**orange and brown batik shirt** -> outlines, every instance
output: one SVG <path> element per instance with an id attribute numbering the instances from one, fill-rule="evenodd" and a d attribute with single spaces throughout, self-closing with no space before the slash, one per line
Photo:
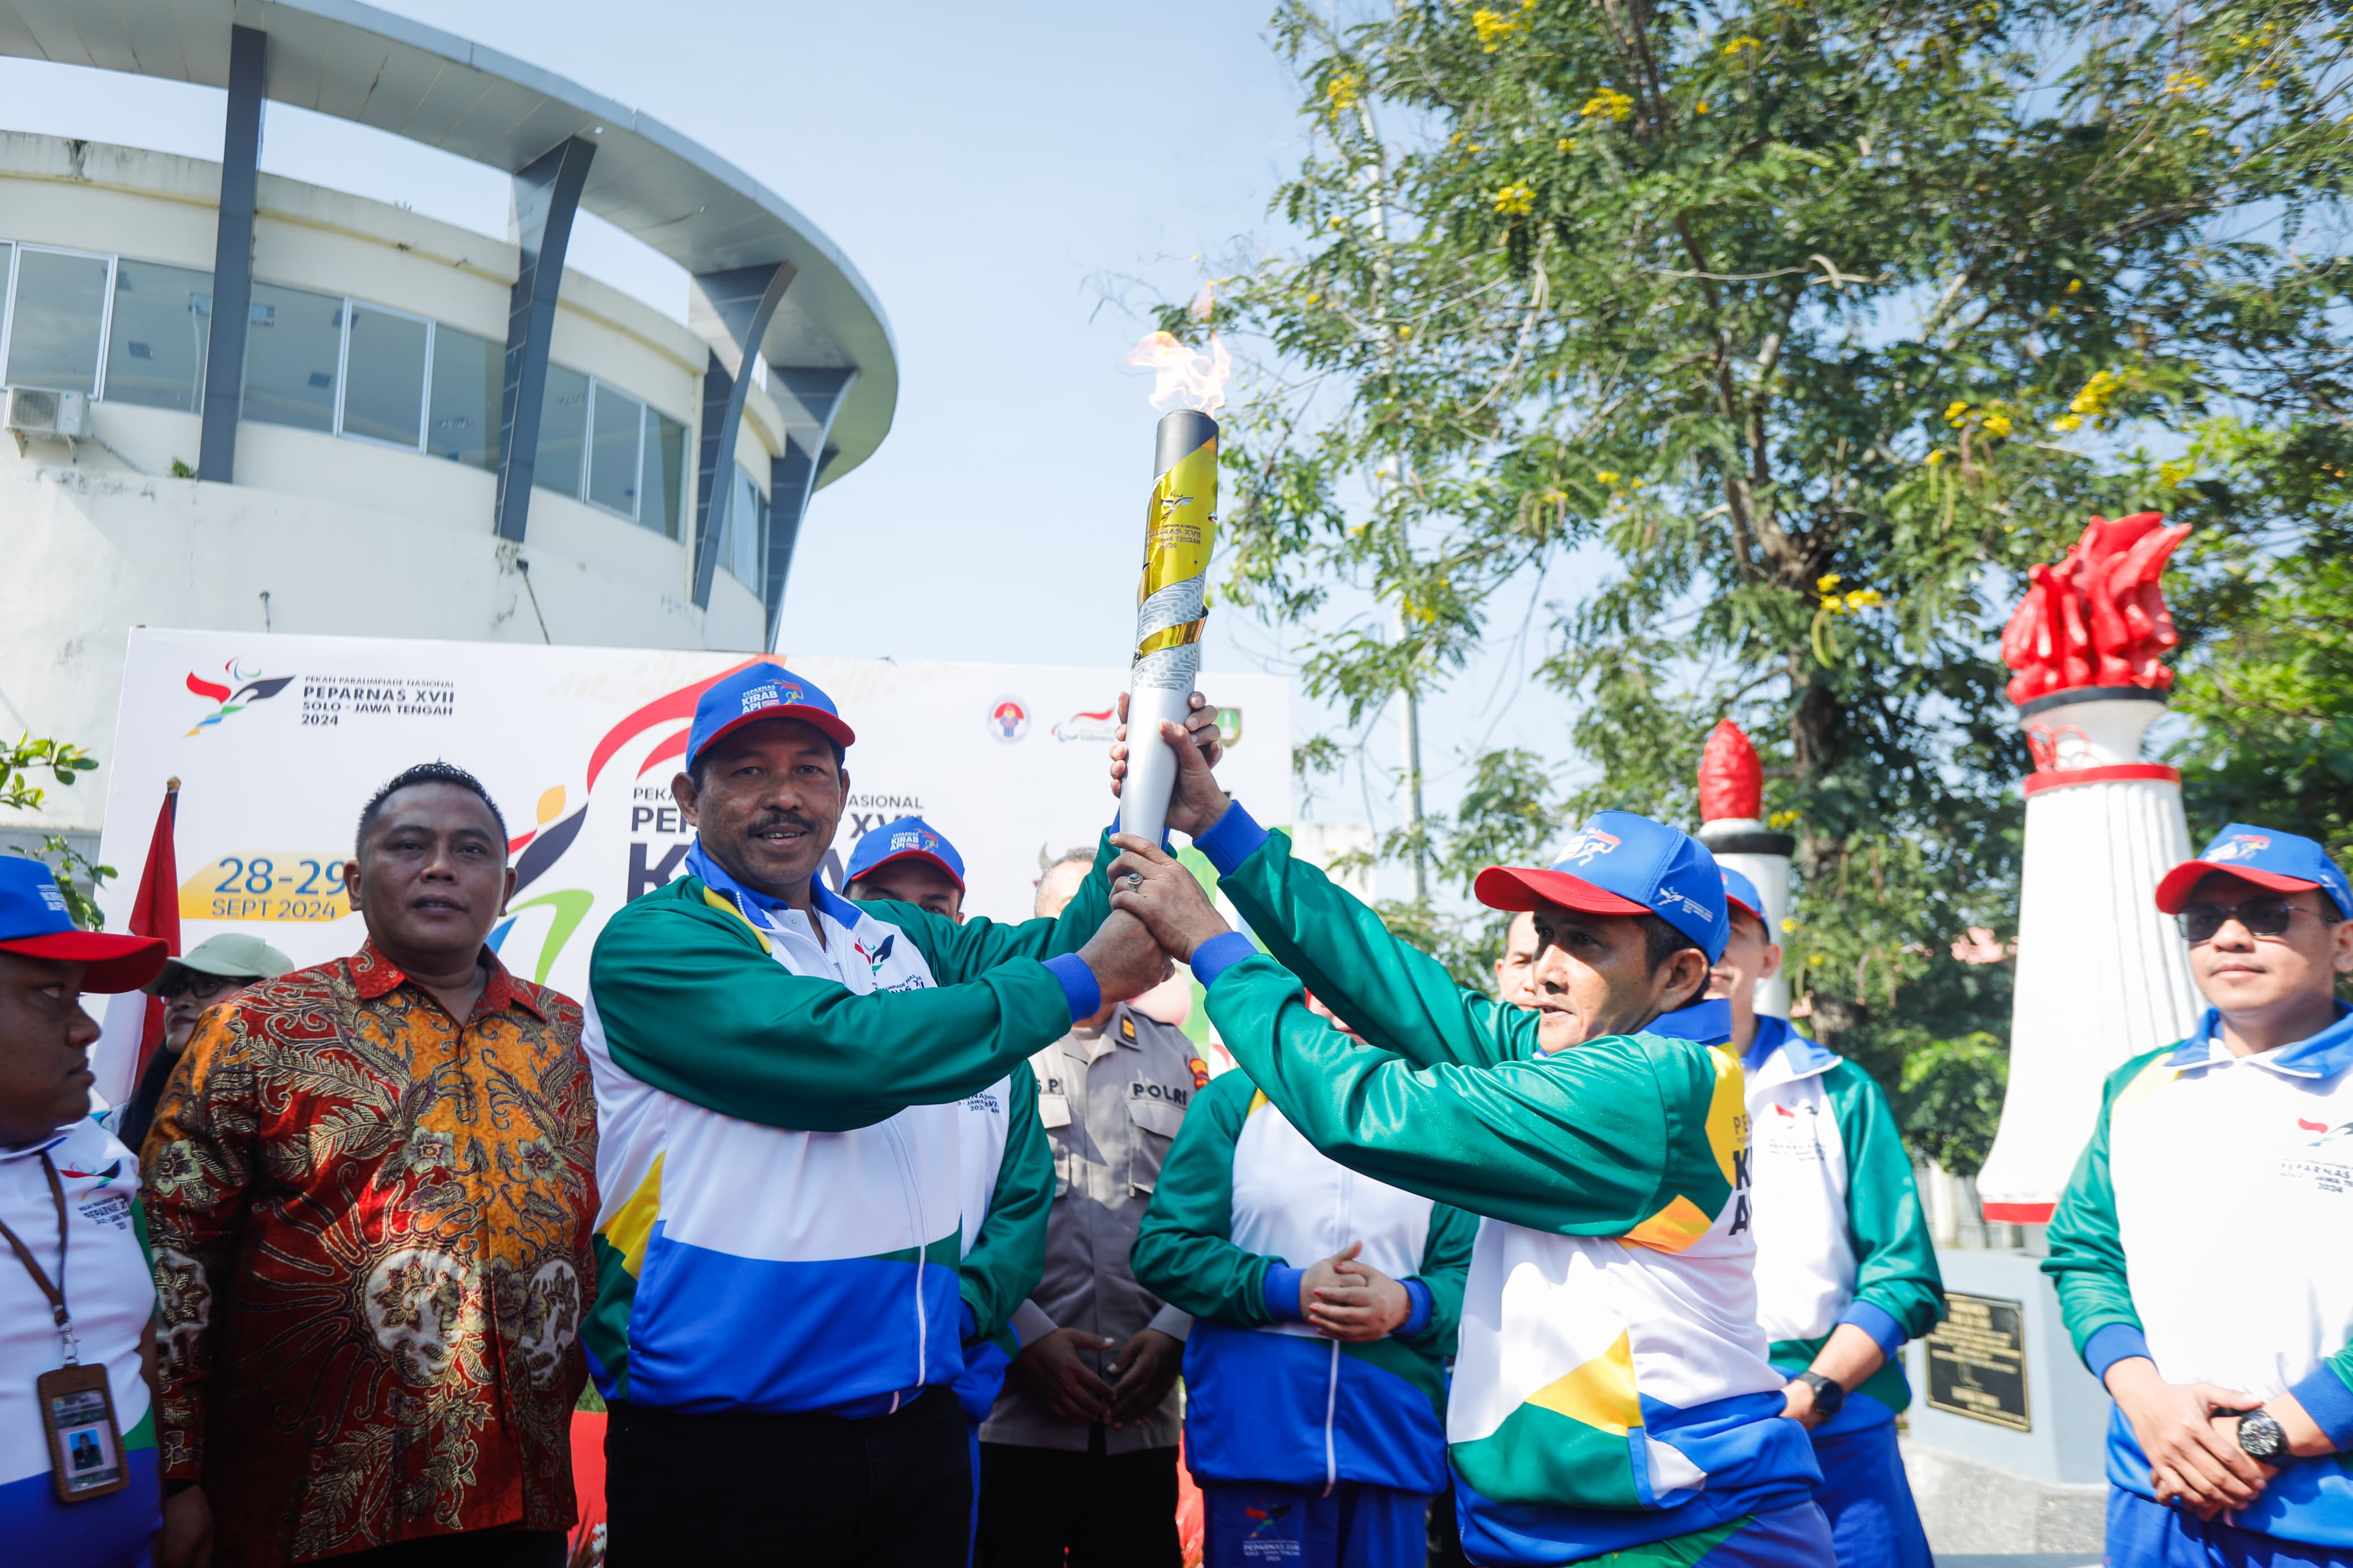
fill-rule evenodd
<path id="1" fill-rule="evenodd" d="M 586 1373 L 576 1337 L 592 1291 L 596 1110 L 574 1001 L 513 977 L 486 952 L 490 982 L 464 1026 L 369 944 L 353 956 L 264 983 L 206 1015 L 162 1100 L 141 1163 L 164 1340 L 158 1414 L 164 1477 L 202 1483 L 216 1520 L 219 1561 L 267 1568 L 446 1532 L 506 1526 L 556 1531 L 575 1521 L 567 1429 Z"/>

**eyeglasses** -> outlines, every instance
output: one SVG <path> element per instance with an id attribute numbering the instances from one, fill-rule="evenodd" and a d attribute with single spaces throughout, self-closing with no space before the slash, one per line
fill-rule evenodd
<path id="1" fill-rule="evenodd" d="M 226 992 L 252 984 L 256 976 L 221 976 L 185 971 L 160 986 L 157 994 L 165 1000 L 186 996 L 200 1001 L 209 1001 Z"/>
<path id="2" fill-rule="evenodd" d="M 2285 935 L 2295 913 L 2321 918 L 2316 911 L 2275 896 L 2251 900 L 2234 906 L 2203 902 L 2188 905 L 2174 917 L 2186 940 L 2193 946 L 2211 941 L 2225 923 L 2234 919 L 2255 937 L 2278 937 Z"/>

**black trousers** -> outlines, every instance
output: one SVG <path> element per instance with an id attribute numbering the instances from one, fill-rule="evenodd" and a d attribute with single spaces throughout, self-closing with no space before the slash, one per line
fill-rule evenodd
<path id="1" fill-rule="evenodd" d="M 858 1420 L 815 1415 L 679 1414 L 620 1404 L 611 1405 L 607 1441 L 607 1568 L 671 1568 L 771 1564 L 821 1568 L 963 1568 L 967 1554 L 972 1491 L 967 1422 L 949 1389 L 936 1386 L 897 1413 Z"/>
<path id="2" fill-rule="evenodd" d="M 563 1568 L 566 1559 L 566 1537 L 565 1532 L 503 1528 L 427 1537 L 351 1553 L 332 1559 L 339 1568 Z"/>
<path id="3" fill-rule="evenodd" d="M 1178 1492 L 1176 1447 L 1111 1456 L 1102 1450 L 1103 1427 L 1097 1426 L 1092 1452 L 981 1444 L 981 1486 L 976 1568 L 1179 1568 L 1182 1560 L 1175 1517 Z"/>

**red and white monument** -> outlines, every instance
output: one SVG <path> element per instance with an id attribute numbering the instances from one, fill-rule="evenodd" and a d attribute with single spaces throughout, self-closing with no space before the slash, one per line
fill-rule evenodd
<path id="1" fill-rule="evenodd" d="M 1722 720 L 1707 738 L 1697 774 L 1702 826 L 1697 835 L 1721 865 L 1743 872 L 1755 885 L 1767 907 L 1762 912 L 1770 940 L 1779 942 L 1788 912 L 1791 857 L 1796 844 L 1792 835 L 1772 830 L 1762 817 L 1762 765 L 1752 743 L 1730 719 Z M 1755 1002 L 1757 1013 L 1785 1018 L 1790 1015 L 1790 988 L 1785 969 L 1756 983 Z"/>
<path id="2" fill-rule="evenodd" d="M 2026 816 L 2008 1089 L 1998 1135 L 1977 1184 L 1987 1220 L 2046 1224 L 2094 1124 L 2105 1076 L 2132 1057 L 2186 1037 L 2200 1012 L 2180 934 L 2153 903 L 2158 879 L 2192 854 L 2177 770 L 2141 760 L 2145 731 L 2162 709 L 2174 675 L 2159 659 L 2179 642 L 2158 588 L 2167 558 L 2189 530 L 2148 511 L 2110 521 L 2094 515 L 2080 540 L 2056 566 L 2039 566 L 2000 642 L 2035 770 L 2023 781 Z"/>

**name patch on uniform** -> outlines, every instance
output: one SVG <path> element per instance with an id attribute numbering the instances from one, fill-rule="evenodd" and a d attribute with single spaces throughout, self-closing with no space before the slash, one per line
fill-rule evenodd
<path id="1" fill-rule="evenodd" d="M 1138 1081 L 1130 1084 L 1132 1099 L 1145 1099 L 1171 1103 L 1182 1108 L 1189 1101 L 1190 1091 L 1187 1089 Z"/>

